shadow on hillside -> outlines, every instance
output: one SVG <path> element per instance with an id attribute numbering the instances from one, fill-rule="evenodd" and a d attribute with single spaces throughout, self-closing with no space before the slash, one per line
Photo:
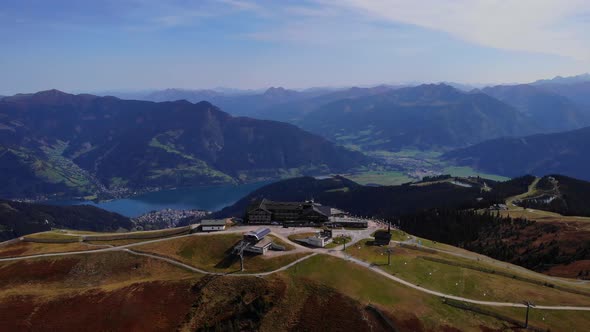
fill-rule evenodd
<path id="1" fill-rule="evenodd" d="M 226 269 L 230 267 L 237 262 L 238 262 L 238 266 L 239 264 L 239 256 L 233 253 L 233 248 L 241 241 L 238 241 L 228 248 L 224 253 L 224 258 L 215 265 L 215 268 L 222 269 Z M 239 266 L 237 271 L 239 272 Z"/>
<path id="2" fill-rule="evenodd" d="M 391 264 L 389 264 L 386 262 L 381 262 L 379 263 L 371 263 L 371 266 L 379 267 L 382 266 L 391 266 Z"/>
<path id="3" fill-rule="evenodd" d="M 388 247 L 389 245 L 389 243 L 377 242 L 374 240 L 369 240 L 365 242 L 366 247 L 367 246 L 382 247 Z"/>

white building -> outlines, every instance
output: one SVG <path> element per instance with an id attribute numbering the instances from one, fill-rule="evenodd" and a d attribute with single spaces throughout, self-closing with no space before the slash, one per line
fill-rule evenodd
<path id="1" fill-rule="evenodd" d="M 201 223 L 201 230 L 204 232 L 217 231 L 221 231 L 225 230 L 226 226 L 226 222 L 225 219 L 221 219 L 223 220 L 202 220 Z"/>
<path id="2" fill-rule="evenodd" d="M 318 235 L 319 236 L 315 236 L 307 238 L 306 241 L 309 245 L 316 247 L 320 247 L 322 248 L 329 243 L 332 242 L 332 239 L 325 238 Z"/>
<path id="3" fill-rule="evenodd" d="M 265 238 L 256 243 L 246 247 L 245 251 L 247 251 L 259 254 L 266 254 L 266 253 L 272 245 L 272 239 L 265 237 Z"/>
<path id="4" fill-rule="evenodd" d="M 332 231 L 330 230 L 324 230 L 322 231 L 317 233 L 313 236 L 312 236 L 298 240 L 299 242 L 307 244 L 316 247 L 320 247 L 322 248 L 333 241 L 332 236 Z"/>

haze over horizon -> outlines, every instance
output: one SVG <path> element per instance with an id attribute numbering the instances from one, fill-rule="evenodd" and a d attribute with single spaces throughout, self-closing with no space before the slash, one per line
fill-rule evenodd
<path id="1" fill-rule="evenodd" d="M 575 75 L 587 72 L 590 64 L 590 2 L 578 0 L 562 1 L 505 1 L 500 5 L 493 1 L 480 0 L 474 1 L 461 0 L 445 2 L 426 0 L 410 2 L 403 1 L 317 0 L 280 2 L 245 0 L 168 1 L 138 0 L 84 2 L 63 0 L 49 2 L 36 0 L 24 1 L 6 0 L 0 10 L 0 40 L 3 46 L 0 56 L 0 70 L 7 79 L 0 82 L 0 95 L 55 89 L 71 92 L 89 92 L 120 89 L 209 88 L 222 86 L 243 89 L 259 89 L 275 86 L 293 88 L 363 86 L 409 82 L 524 83 L 546 78 Z"/>

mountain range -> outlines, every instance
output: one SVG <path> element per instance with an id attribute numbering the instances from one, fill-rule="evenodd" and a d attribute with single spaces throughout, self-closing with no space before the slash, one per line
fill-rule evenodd
<path id="1" fill-rule="evenodd" d="M 344 100 L 381 94 L 395 89 L 401 86 L 380 85 L 378 86 L 365 88 L 359 87 L 355 87 L 334 91 L 328 91 L 320 95 L 288 102 L 284 102 L 261 109 L 256 112 L 249 115 L 258 118 L 268 119 L 292 123 L 298 125 L 307 115 L 316 111 L 323 105 L 340 100 Z"/>
<path id="2" fill-rule="evenodd" d="M 586 74 L 572 77 L 543 80 L 528 84 L 493 86 L 473 90 L 470 86 L 447 83 L 414 86 L 382 85 L 366 88 L 291 90 L 279 87 L 260 92 L 230 94 L 217 90 L 195 90 L 169 89 L 157 91 L 144 95 L 141 99 L 156 101 L 173 101 L 183 99 L 193 102 L 207 100 L 229 114 L 291 123 L 336 142 L 365 150 L 384 149 L 396 150 L 409 148 L 446 150 L 471 145 L 490 139 L 508 136 L 523 136 L 531 134 L 556 132 L 581 128 L 590 124 L 590 100 L 586 100 L 590 94 L 590 83 Z M 492 97 L 486 99 L 482 94 Z"/>
<path id="3" fill-rule="evenodd" d="M 231 183 L 296 174 L 312 174 L 344 170 L 356 167 L 368 161 L 362 154 L 339 147 L 320 137 L 304 131 L 290 124 L 231 116 L 206 101 L 194 104 L 187 101 L 165 102 L 160 103 L 104 97 L 84 94 L 76 95 L 51 90 L 37 93 L 7 97 L 0 101 L 0 197 L 28 196 L 60 193 L 70 195 L 85 195 L 98 192 L 109 194 L 155 188 Z"/>
<path id="4" fill-rule="evenodd" d="M 586 81 L 588 82 L 584 82 L 569 84 L 546 84 L 539 86 L 545 90 L 550 91 L 568 98 L 573 101 L 581 105 L 590 106 L 590 81 Z"/>
<path id="5" fill-rule="evenodd" d="M 585 104 L 587 80 L 582 76 L 571 78 L 559 78 L 529 84 L 494 86 L 464 92 L 446 84 L 427 84 L 410 87 L 384 85 L 366 88 L 291 90 L 279 87 L 260 92 L 227 92 L 216 89 L 206 90 L 167 89 L 144 94 L 142 98 L 153 101 L 129 100 L 85 94 L 73 95 L 54 90 L 0 98 L 0 197 L 30 197 L 58 194 L 69 196 L 85 196 L 97 193 L 102 197 L 116 197 L 139 191 L 178 187 L 241 182 L 300 175 L 349 171 L 372 162 L 360 153 L 347 150 L 337 144 L 365 152 L 378 150 L 393 151 L 408 149 L 454 151 L 443 157 L 447 161 L 502 175 L 561 173 L 566 175 L 587 178 L 581 169 L 586 159 L 572 156 L 584 145 L 585 135 L 564 132 L 590 126 L 590 104 Z M 534 143 L 551 139 L 549 155 L 537 160 L 543 149 Z M 485 155 L 499 146 L 514 148 L 528 153 L 512 156 L 514 150 Z M 551 133 L 558 136 L 542 136 Z"/>
<path id="6" fill-rule="evenodd" d="M 133 225 L 130 219 L 113 212 L 106 211 L 96 207 L 87 205 L 77 206 L 57 206 L 0 200 L 0 242 L 32 233 L 39 232 L 48 231 L 54 228 L 61 228 L 91 231 L 95 231 L 112 232 L 122 230 L 131 230 Z"/>
<path id="7" fill-rule="evenodd" d="M 533 83 L 532 84 L 547 91 L 549 91 L 560 95 L 566 97 L 576 103 L 581 105 L 590 106 L 590 73 L 589 73 L 568 77 L 562 77 L 558 76 L 553 79 L 545 80 L 540 80 Z"/>
<path id="8" fill-rule="evenodd" d="M 522 114 L 514 108 L 494 98 L 482 93 L 466 93 L 444 84 L 430 84 L 414 87 L 402 88 L 379 94 L 352 99 L 341 100 L 326 104 L 304 118 L 301 122 L 302 127 L 339 143 L 355 145 L 368 150 L 380 149 L 397 150 L 405 148 L 436 149 L 466 146 L 492 138 L 525 135 L 536 131 L 535 126 Z"/>
<path id="9" fill-rule="evenodd" d="M 544 79 L 538 80 L 532 83 L 534 85 L 558 84 L 564 85 L 573 84 L 579 83 L 590 82 L 590 73 L 585 73 L 579 75 L 563 77 L 561 76 L 557 76 L 551 79 Z"/>
<path id="10" fill-rule="evenodd" d="M 156 102 L 185 100 L 190 102 L 197 103 L 201 101 L 208 101 L 218 106 L 226 112 L 236 116 L 246 116 L 267 119 L 267 117 L 261 115 L 267 109 L 277 105 L 315 97 L 327 93 L 332 90 L 322 89 L 312 89 L 301 91 L 292 90 L 281 87 L 271 87 L 266 90 L 261 92 L 255 91 L 244 91 L 237 93 L 228 93 L 216 90 L 203 89 L 199 90 L 179 89 L 169 89 L 153 91 L 137 97 L 137 99 Z"/>
<path id="11" fill-rule="evenodd" d="M 182 100 L 186 100 L 190 102 L 196 103 L 207 100 L 208 101 L 213 99 L 217 97 L 223 96 L 224 94 L 214 90 L 197 90 L 175 89 L 167 89 L 163 90 L 159 90 L 148 93 L 140 98 L 142 100 L 157 102 L 172 101 Z"/>
<path id="12" fill-rule="evenodd" d="M 590 107 L 579 105 L 568 98 L 559 94 L 534 85 L 520 84 L 522 85 L 504 85 L 484 88 L 480 91 L 489 95 L 514 107 L 521 112 L 543 133 L 563 131 L 581 128 L 590 124 Z"/>
<path id="13" fill-rule="evenodd" d="M 339 143 L 350 144 L 367 149 L 406 148 L 404 147 L 429 149 L 463 146 L 489 138 L 535 132 L 533 124 L 527 123 L 527 118 L 509 106 L 492 98 L 488 98 L 461 91 L 446 84 L 413 86 L 412 87 L 385 85 L 366 88 L 355 87 L 337 90 L 318 89 L 303 91 L 298 91 L 281 88 L 270 88 L 263 93 L 234 96 L 223 95 L 211 90 L 181 90 L 175 89 L 159 91 L 143 98 L 155 101 L 183 99 L 193 102 L 206 99 L 230 114 L 292 123 Z M 477 126 L 472 131 L 465 127 L 466 119 Z M 376 105 L 379 107 L 368 112 L 360 111 Z M 414 132 L 406 132 L 407 128 L 415 128 Z M 342 107 L 348 111 L 342 112 Z"/>
<path id="14" fill-rule="evenodd" d="M 361 87 L 341 88 L 314 88 L 300 91 L 288 89 L 281 87 L 271 87 L 263 91 L 255 91 L 249 90 L 236 93 L 227 93 L 215 89 L 211 90 L 205 89 L 200 90 L 180 89 L 174 88 L 141 93 L 128 94 L 124 93 L 114 93 L 114 95 L 123 99 L 136 99 L 156 102 L 185 100 L 195 103 L 206 100 L 216 105 L 226 112 L 238 116 L 246 116 L 255 118 L 288 122 L 296 124 L 304 115 L 327 103 L 342 99 L 354 98 L 382 93 L 403 86 L 383 85 L 365 88 Z"/>
<path id="15" fill-rule="evenodd" d="M 459 165 L 473 167 L 482 171 L 508 176 L 517 176 L 523 174 L 532 174 L 540 176 L 552 173 L 565 175 L 587 180 L 590 179 L 590 174 L 587 170 L 590 165 L 589 150 L 586 145 L 590 138 L 590 74 L 585 74 L 572 77 L 559 77 L 549 80 L 543 80 L 528 84 L 487 87 L 480 90 L 512 106 L 521 112 L 537 127 L 537 135 L 518 135 L 521 137 L 504 137 L 490 140 L 445 154 L 442 158 Z"/>
<path id="16" fill-rule="evenodd" d="M 577 129 L 590 124 L 590 108 L 575 102 L 566 97 L 536 85 L 528 84 L 487 87 L 481 90 L 462 91 L 447 84 L 431 84 L 411 87 L 384 85 L 367 88 L 353 88 L 331 91 L 322 89 L 302 92 L 280 88 L 271 88 L 263 93 L 237 96 L 221 95 L 214 91 L 187 91 L 184 97 L 192 101 L 207 98 L 208 94 L 213 103 L 231 114 L 292 123 L 338 143 L 354 146 L 363 150 L 416 148 L 421 149 L 448 149 L 466 146 L 494 138 Z M 164 90 L 158 93 L 166 97 L 159 100 L 179 98 L 183 95 Z"/>
<path id="17" fill-rule="evenodd" d="M 446 153 L 443 157 L 460 165 L 470 166 L 484 171 L 507 176 L 516 176 L 522 174 L 531 174 L 541 176 L 547 174 L 561 174 L 581 179 L 590 180 L 588 169 L 590 165 L 590 126 L 578 130 L 549 134 L 541 134 L 517 138 L 501 138 L 484 142 L 476 145 Z"/>

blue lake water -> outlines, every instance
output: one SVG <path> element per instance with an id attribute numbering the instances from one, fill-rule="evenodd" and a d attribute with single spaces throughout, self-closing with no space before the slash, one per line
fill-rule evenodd
<path id="1" fill-rule="evenodd" d="M 55 205 L 79 205 L 86 204 L 96 206 L 103 209 L 121 214 L 130 217 L 135 217 L 154 210 L 160 210 L 168 208 L 177 209 L 199 209 L 213 211 L 218 210 L 226 206 L 230 205 L 251 192 L 273 181 L 267 181 L 240 185 L 231 185 L 185 188 L 148 193 L 128 198 L 111 200 L 97 203 L 90 201 L 67 200 L 46 202 Z"/>

